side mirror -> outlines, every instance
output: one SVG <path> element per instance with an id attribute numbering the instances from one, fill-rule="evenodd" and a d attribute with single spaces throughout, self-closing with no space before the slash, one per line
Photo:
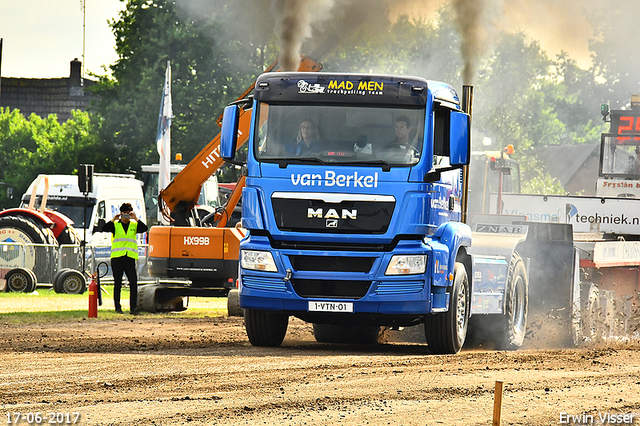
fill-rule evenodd
<path id="1" fill-rule="evenodd" d="M 453 166 L 461 166 L 469 164 L 470 156 L 470 147 L 471 143 L 470 138 L 470 116 L 464 112 L 456 111 L 450 111 L 450 127 L 449 131 L 450 139 L 450 164 Z"/>
<path id="2" fill-rule="evenodd" d="M 235 156 L 237 142 L 239 121 L 240 112 L 240 108 L 237 104 L 233 104 L 226 107 L 224 111 L 222 123 L 220 148 L 221 158 L 228 161 L 233 160 Z"/>
<path id="3" fill-rule="evenodd" d="M 106 224 L 105 219 L 99 219 L 97 225 L 94 226 L 92 232 L 94 233 L 99 232 L 103 232 L 102 230 L 105 224 Z"/>

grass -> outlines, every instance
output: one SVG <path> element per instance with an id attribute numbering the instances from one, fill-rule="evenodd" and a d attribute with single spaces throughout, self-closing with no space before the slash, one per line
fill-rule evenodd
<path id="1" fill-rule="evenodd" d="M 81 295 L 57 294 L 50 288 L 43 287 L 38 289 L 33 293 L 0 293 L 0 323 L 7 324 L 50 322 L 61 322 L 79 320 L 88 317 L 88 291 Z M 161 318 L 193 318 L 216 317 L 227 315 L 226 298 L 198 298 L 190 297 L 188 301 L 188 309 L 181 312 L 157 313 L 142 313 L 141 317 L 150 316 Z M 122 314 L 116 314 L 114 310 L 113 285 L 103 285 L 102 304 L 98 309 L 98 318 L 93 320 L 111 320 L 117 318 L 122 318 Z M 122 288 L 121 301 L 124 311 L 128 313 L 129 299 L 129 288 Z"/>

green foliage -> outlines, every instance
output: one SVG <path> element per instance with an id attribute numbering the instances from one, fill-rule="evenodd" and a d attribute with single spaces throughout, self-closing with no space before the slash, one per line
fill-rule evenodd
<path id="1" fill-rule="evenodd" d="M 186 164 L 219 132 L 216 121 L 224 106 L 238 97 L 277 55 L 269 0 L 206 0 L 183 2 L 172 0 L 127 0 L 124 10 L 110 23 L 116 39 L 117 61 L 109 66 L 110 76 L 98 76 L 99 83 L 90 88 L 97 97 L 91 114 L 76 114 L 62 126 L 53 118 L 23 117 L 16 111 L 2 111 L 0 117 L 0 183 L 0 209 L 16 205 L 22 193 L 37 173 L 72 173 L 79 163 L 94 163 L 98 172 L 138 171 L 141 165 L 158 162 L 155 139 L 161 93 L 167 61 L 171 61 L 174 120 L 171 128 L 172 152 L 182 152 Z M 599 104 L 610 102 L 613 109 L 627 106 L 631 93 L 638 93 L 639 39 L 634 34 L 633 15 L 615 14 L 596 20 L 598 30 L 590 44 L 593 66 L 583 70 L 565 52 L 551 59 L 537 42 L 520 33 L 499 35 L 490 53 L 483 59 L 475 83 L 473 129 L 474 149 L 496 150 L 513 143 L 522 166 L 523 187 L 526 192 L 562 193 L 559 183 L 551 178 L 536 154 L 540 146 L 595 143 L 608 128 L 599 115 Z M 451 5 L 444 5 L 433 21 L 402 16 L 391 24 L 383 13 L 373 13 L 364 18 L 365 24 L 350 32 L 353 15 L 335 16 L 304 45 L 307 50 L 327 35 L 349 33 L 323 62 L 325 71 L 405 74 L 445 81 L 458 88 L 462 84 L 460 42 Z M 363 13 L 383 3 L 365 0 L 354 3 L 356 13 Z M 235 181 L 238 174 L 234 167 L 221 171 L 222 181 Z M 6 199 L 6 183 L 14 189 L 14 199 Z M 494 142 L 489 148 L 479 144 L 485 136 Z"/>
<path id="2" fill-rule="evenodd" d="M 262 69 L 263 63 L 255 64 L 263 59 L 256 51 L 264 52 L 264 45 L 258 48 L 250 43 L 244 44 L 242 40 L 229 38 L 226 32 L 224 6 L 217 15 L 210 11 L 193 18 L 179 10 L 175 2 L 170 0 L 128 0 L 118 20 L 111 22 L 116 39 L 116 49 L 119 59 L 110 67 L 113 77 L 101 77 L 99 83 L 91 89 L 100 99 L 94 108 L 104 120 L 100 135 L 111 148 L 114 171 L 139 170 L 142 164 L 156 163 L 158 159 L 155 141 L 158 114 L 167 61 L 171 61 L 172 75 L 172 99 L 174 116 L 171 129 L 172 153 L 181 152 L 186 163 L 220 132 L 216 121 L 224 106 L 242 93 Z"/>
<path id="3" fill-rule="evenodd" d="M 34 178 L 40 173 L 55 174 L 71 174 L 76 172 L 79 164 L 84 163 L 96 164 L 100 167 L 108 167 L 108 161 L 98 135 L 99 120 L 87 112 L 72 111 L 72 118 L 61 124 L 57 121 L 55 114 L 43 119 L 33 113 L 27 120 L 18 110 L 0 109 L 0 170 L 0 182 L 4 183 L 0 189 L 0 208 L 16 207 L 20 203 L 20 198 Z M 11 187 L 13 197 L 9 199 L 7 191 Z"/>

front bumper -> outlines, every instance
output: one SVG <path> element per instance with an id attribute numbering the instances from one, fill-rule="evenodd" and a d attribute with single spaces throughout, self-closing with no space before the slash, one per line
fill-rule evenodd
<path id="1" fill-rule="evenodd" d="M 434 263 L 433 248 L 422 241 L 416 240 L 401 241 L 389 252 L 306 249 L 272 249 L 268 238 L 252 236 L 242 243 L 241 249 L 270 251 L 279 271 L 269 272 L 241 269 L 240 292 L 240 306 L 245 309 L 284 311 L 297 316 L 301 313 L 310 312 L 311 305 L 318 306 L 317 302 L 335 304 L 348 303 L 352 308 L 352 315 L 423 315 L 448 309 L 448 296 L 445 285 L 434 285 Z M 390 259 L 395 254 L 424 254 L 428 256 L 426 272 L 422 274 L 394 276 L 384 275 Z M 345 315 L 334 311 L 325 315 Z M 313 312 L 313 315 L 324 315 L 324 312 Z M 446 274 L 442 273 L 440 284 Z"/>

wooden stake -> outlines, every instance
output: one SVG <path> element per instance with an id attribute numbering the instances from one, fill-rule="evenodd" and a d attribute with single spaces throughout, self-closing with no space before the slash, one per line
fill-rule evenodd
<path id="1" fill-rule="evenodd" d="M 503 381 L 498 380 L 495 385 L 494 404 L 493 417 L 493 421 L 492 426 L 501 426 L 501 411 L 502 407 L 503 387 Z"/>

